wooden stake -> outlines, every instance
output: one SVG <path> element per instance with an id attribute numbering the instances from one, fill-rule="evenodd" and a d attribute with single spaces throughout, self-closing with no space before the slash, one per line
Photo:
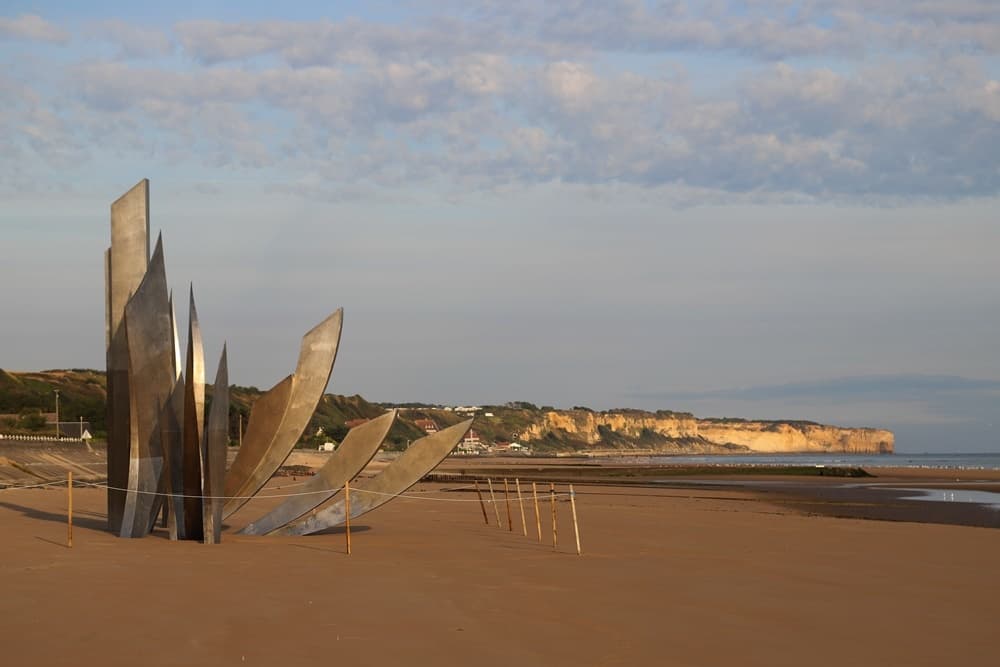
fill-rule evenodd
<path id="1" fill-rule="evenodd" d="M 537 484 L 532 481 L 532 488 L 534 504 L 534 509 L 536 520 L 538 539 L 540 543 L 542 540 L 542 528 L 540 520 L 540 514 L 537 489 Z"/>
<path id="2" fill-rule="evenodd" d="M 508 482 L 507 478 L 504 478 L 504 487 L 506 504 L 508 524 L 508 529 L 511 533 L 513 531 L 512 516 Z"/>
<path id="3" fill-rule="evenodd" d="M 67 527 L 68 531 L 67 538 L 68 547 L 72 549 L 73 543 L 72 516 L 73 508 L 72 479 L 72 471 L 68 471 L 67 484 L 68 505 L 67 518 Z"/>
<path id="4" fill-rule="evenodd" d="M 487 512 L 486 512 L 484 500 L 481 491 L 480 487 L 478 485 L 478 480 L 474 480 L 475 486 L 481 507 L 482 512 L 484 519 L 485 524 L 489 525 Z"/>
<path id="5" fill-rule="evenodd" d="M 572 483 L 569 487 L 570 498 L 576 545 L 576 551 L 579 556 L 581 553 L 581 548 L 575 501 L 575 493 Z"/>
<path id="6" fill-rule="evenodd" d="M 553 549 L 557 550 L 558 546 L 557 533 L 557 521 L 556 498 L 555 488 L 554 483 L 550 483 L 550 501 L 552 513 L 552 533 Z"/>
<path id="7" fill-rule="evenodd" d="M 349 481 L 347 481 L 344 486 L 345 494 L 345 515 L 346 519 L 345 524 L 346 548 L 348 556 L 351 554 L 351 546 L 350 523 L 351 512 L 350 501 L 350 492 Z"/>
<path id="8" fill-rule="evenodd" d="M 527 537 L 527 532 L 524 508 L 523 503 L 523 498 L 521 492 L 521 488 L 519 484 L 519 479 L 516 477 L 515 482 L 522 523 L 523 535 Z"/>
<path id="9" fill-rule="evenodd" d="M 498 527 L 502 529 L 502 525 L 498 507 L 497 506 L 491 479 L 488 477 L 488 483 L 490 492 L 491 500 L 495 514 Z"/>

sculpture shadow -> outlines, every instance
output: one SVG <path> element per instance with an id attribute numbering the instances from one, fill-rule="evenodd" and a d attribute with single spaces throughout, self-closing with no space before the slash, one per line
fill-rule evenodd
<path id="1" fill-rule="evenodd" d="M 71 548 L 67 543 L 54 540 L 38 536 L 35 536 L 35 539 L 53 545 L 68 549 Z"/>
<path id="2" fill-rule="evenodd" d="M 66 523 L 67 517 L 65 513 L 58 513 L 48 512 L 10 502 L 0 501 L 0 507 L 19 512 L 29 518 L 61 523 Z M 107 520 L 104 515 L 91 512 L 74 512 L 73 523 L 74 527 L 78 527 L 107 532 Z"/>

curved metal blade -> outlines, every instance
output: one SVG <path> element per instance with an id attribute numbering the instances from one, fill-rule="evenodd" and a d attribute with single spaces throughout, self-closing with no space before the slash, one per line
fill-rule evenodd
<path id="1" fill-rule="evenodd" d="M 374 478 L 352 486 L 351 519 L 356 518 L 384 504 L 404 492 L 437 466 L 457 445 L 469 430 L 473 420 L 471 419 L 422 438 L 414 443 L 399 457 Z M 345 504 L 342 498 L 329 506 L 310 515 L 301 521 L 278 530 L 274 534 L 291 535 L 306 535 L 343 524 L 346 519 Z"/>
<path id="2" fill-rule="evenodd" d="M 293 378 L 290 374 L 269 390 L 254 403 L 250 415 L 249 421 L 236 457 L 225 478 L 225 496 L 234 497 L 265 455 L 286 411 L 291 393 Z"/>
<path id="3" fill-rule="evenodd" d="M 128 352 L 130 411 L 130 446 L 128 483 L 120 535 L 124 537 L 140 537 L 148 534 L 160 504 L 153 493 L 160 491 L 164 456 L 160 422 L 161 412 L 168 403 L 175 383 L 173 335 L 161 239 L 158 239 L 149 267 L 135 293 L 125 306 L 124 319 Z"/>
<path id="4" fill-rule="evenodd" d="M 341 490 L 345 482 L 350 481 L 363 469 L 374 456 L 384 440 L 396 419 L 397 411 L 393 410 L 350 430 L 338 449 L 318 472 L 300 488 L 301 495 L 290 497 L 267 515 L 249 524 L 239 532 L 251 535 L 265 535 L 300 517 L 328 500 Z"/>
<path id="5" fill-rule="evenodd" d="M 228 419 L 229 407 L 229 395 L 227 349 L 224 343 L 213 389 L 213 399 L 206 422 L 201 458 L 203 477 L 202 489 L 203 501 L 202 507 L 204 542 L 208 544 L 218 544 L 221 540 L 222 517 L 226 456 L 228 444 L 229 423 Z"/>
<path id="6" fill-rule="evenodd" d="M 238 486 L 234 492 L 225 494 L 230 497 L 223 511 L 224 519 L 236 511 L 265 484 L 287 458 L 312 417 L 329 381 L 335 361 L 342 328 L 343 308 L 336 311 L 307 333 L 303 338 L 297 367 L 292 379 L 288 402 L 280 421 L 261 457 L 255 462 L 248 461 L 249 474 L 244 477 L 233 475 L 233 486 Z M 253 424 L 252 418 L 247 433 Z"/>

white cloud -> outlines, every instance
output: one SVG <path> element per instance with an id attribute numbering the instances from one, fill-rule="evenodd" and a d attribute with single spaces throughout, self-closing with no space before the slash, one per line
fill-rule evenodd
<path id="1" fill-rule="evenodd" d="M 97 23 L 94 27 L 94 33 L 100 37 L 116 45 L 119 49 L 119 56 L 126 58 L 147 58 L 167 54 L 172 50 L 173 46 L 169 37 L 161 30 L 134 25 L 118 19 L 109 19 Z"/>
<path id="2" fill-rule="evenodd" d="M 600 188 L 623 182 L 646 188 L 682 187 L 720 195 L 880 199 L 913 196 L 947 198 L 997 194 L 1000 186 L 994 147 L 1000 142 L 1000 92 L 988 48 L 962 30 L 1000 25 L 989 4 L 968 1 L 949 14 L 933 3 L 874 2 L 860 9 L 835 1 L 788 4 L 763 0 L 732 14 L 721 4 L 578 3 L 541 6 L 536 3 L 479 3 L 449 19 L 423 15 L 403 24 L 381 24 L 355 19 L 340 21 L 181 22 L 173 28 L 180 55 L 191 59 L 178 68 L 169 34 L 114 20 L 98 24 L 100 38 L 117 43 L 125 60 L 89 59 L 41 82 L 26 74 L 21 84 L 45 106 L 63 105 L 57 115 L 79 125 L 77 147 L 60 158 L 86 160 L 91 148 L 140 155 L 168 155 L 179 162 L 253 170 L 280 167 L 292 183 L 300 173 L 318 174 L 342 188 L 434 184 L 456 191 L 567 181 Z M 42 126 L 16 107 L 5 115 L 17 146 L 51 161 L 53 149 L 38 142 Z M 737 60 L 699 61 L 706 52 L 747 54 Z M 809 54 L 809 59 L 771 59 L 790 54 Z"/>
<path id="3" fill-rule="evenodd" d="M 16 18 L 0 17 L 0 38 L 20 39 L 63 44 L 69 41 L 68 33 L 37 15 L 31 14 L 24 14 Z"/>

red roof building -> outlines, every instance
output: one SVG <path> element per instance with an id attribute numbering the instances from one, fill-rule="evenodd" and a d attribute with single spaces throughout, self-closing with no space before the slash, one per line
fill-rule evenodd
<path id="1" fill-rule="evenodd" d="M 438 430 L 436 423 L 430 419 L 418 419 L 414 422 L 417 427 L 422 429 L 428 434 L 436 433 Z"/>

